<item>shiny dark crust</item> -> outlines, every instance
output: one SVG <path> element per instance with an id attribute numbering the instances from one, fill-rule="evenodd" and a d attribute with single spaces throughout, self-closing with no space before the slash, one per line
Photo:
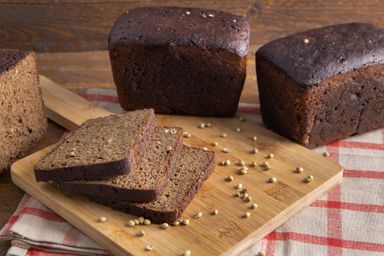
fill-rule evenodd
<path id="1" fill-rule="evenodd" d="M 348 23 L 320 28 L 299 33 L 275 40 L 265 45 L 258 50 L 256 54 L 257 58 L 261 58 L 265 59 L 283 71 L 293 80 L 299 85 L 305 87 L 319 84 L 324 80 L 329 78 L 335 75 L 355 70 L 363 67 L 380 64 L 384 64 L 384 29 L 375 25 L 359 23 Z M 304 43 L 307 38 L 308 42 Z"/>
<path id="2" fill-rule="evenodd" d="M 120 16 L 116 21 L 112 28 L 109 39 L 109 50 L 114 50 L 118 45 L 125 44 L 137 44 L 145 46 L 167 46 L 171 45 L 180 46 L 189 46 L 210 49 L 220 49 L 228 51 L 242 57 L 246 56 L 248 52 L 249 29 L 249 25 L 247 21 L 244 17 L 233 15 L 228 13 L 205 9 L 193 8 L 165 7 L 149 7 L 145 8 L 139 8 L 130 10 Z"/>
<path id="3" fill-rule="evenodd" d="M 307 147 L 312 148 L 319 146 L 357 134 L 384 127 L 384 30 L 369 24 L 346 24 L 305 32 L 272 42 L 261 48 L 256 54 L 256 67 L 262 116 L 265 124 L 274 131 Z M 316 40 L 328 40 L 328 45 L 317 43 Z M 285 51 L 287 45 L 299 53 Z M 304 46 L 303 38 L 309 38 L 308 46 Z M 299 50 L 306 47 L 310 49 Z M 283 60 L 282 55 L 288 59 Z"/>
<path id="4" fill-rule="evenodd" d="M 120 104 L 126 110 L 147 107 L 155 108 L 156 113 L 196 115 L 205 116 L 232 116 L 236 111 L 246 74 L 246 67 L 249 38 L 249 26 L 245 18 L 221 12 L 199 9 L 168 7 L 160 8 L 142 8 L 131 10 L 118 18 L 111 31 L 109 43 L 109 50 L 114 80 L 116 85 Z M 213 14 L 213 18 L 208 17 Z"/>

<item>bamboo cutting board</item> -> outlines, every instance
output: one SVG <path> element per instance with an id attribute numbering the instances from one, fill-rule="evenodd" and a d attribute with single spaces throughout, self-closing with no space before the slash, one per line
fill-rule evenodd
<path id="1" fill-rule="evenodd" d="M 249 168 L 247 175 L 238 175 L 238 166 L 232 164 L 228 166 L 217 166 L 214 172 L 185 211 L 183 218 L 190 218 L 190 225 L 186 226 L 171 227 L 167 230 L 160 229 L 158 225 L 127 227 L 124 225 L 134 217 L 91 202 L 80 196 L 68 196 L 57 190 L 54 184 L 35 182 L 33 167 L 34 163 L 51 150 L 54 145 L 33 154 L 15 163 L 12 167 L 12 179 L 14 183 L 50 208 L 115 255 L 179 255 L 185 250 L 191 250 L 193 255 L 235 255 L 240 253 L 295 215 L 342 181 L 342 170 L 340 166 L 319 154 L 294 143 L 250 121 L 241 122 L 238 118 L 211 118 L 157 115 L 157 121 L 159 125 L 180 126 L 192 134 L 192 138 L 184 139 L 185 144 L 201 147 L 207 147 L 216 152 L 216 162 L 229 158 L 233 163 L 240 159 L 247 163 L 268 161 L 273 168 L 265 172 L 261 167 Z M 41 84 L 47 112 L 50 119 L 69 129 L 74 129 L 87 119 L 101 116 L 110 115 L 108 111 L 95 106 L 84 99 L 57 85 L 45 77 L 41 77 Z M 258 207 L 255 211 L 249 209 L 250 203 L 245 203 L 233 196 L 236 192 L 235 185 L 242 182 Z M 198 129 L 198 123 L 212 123 L 212 128 Z M 314 175 L 314 180 L 310 183 L 304 183 L 303 179 L 308 175 Z M 305 171 L 300 174 L 293 172 L 296 166 L 302 166 Z M 144 252 L 146 244 L 153 244 L 153 252 Z M 191 218 L 198 211 L 203 212 L 203 217 L 198 219 Z M 271 175 L 279 180 L 275 183 L 266 182 Z M 107 221 L 103 223 L 95 222 L 101 216 L 107 217 Z M 214 209 L 218 209 L 219 213 L 216 217 L 208 214 Z M 145 237 L 135 236 L 140 229 L 145 231 Z M 246 211 L 252 212 L 250 218 L 241 218 Z M 226 182 L 225 177 L 232 174 L 234 181 Z M 249 153 L 254 146 L 260 151 L 256 154 Z M 271 159 L 265 159 L 270 152 L 276 156 Z M 229 153 L 222 152 L 223 146 L 230 149 Z M 223 133 L 228 133 L 228 138 L 219 137 Z M 213 141 L 219 142 L 217 147 L 211 145 Z M 259 139 L 255 142 L 251 139 L 254 135 Z M 237 127 L 242 128 L 242 132 L 236 132 Z"/>

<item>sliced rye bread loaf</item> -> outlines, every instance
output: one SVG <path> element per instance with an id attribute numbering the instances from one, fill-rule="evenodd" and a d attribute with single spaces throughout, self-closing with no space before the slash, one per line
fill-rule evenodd
<path id="1" fill-rule="evenodd" d="M 47 155 L 35 165 L 35 175 L 37 181 L 47 181 L 51 180 L 57 182 L 80 180 L 94 180 L 127 173 L 135 166 L 136 159 L 138 154 L 143 148 L 149 139 L 155 127 L 155 118 L 153 109 L 144 109 L 107 116 L 89 120 L 83 123 L 80 128 L 67 138 L 55 149 Z"/>
<path id="2" fill-rule="evenodd" d="M 14 49 L 0 49 L 0 153 L 0 174 L 8 171 L 12 163 L 18 159 L 26 155 L 29 149 L 44 136 L 47 126 L 47 119 L 44 112 L 43 101 L 39 84 L 39 79 L 35 53 L 31 51 L 22 51 Z"/>
<path id="3" fill-rule="evenodd" d="M 65 182 L 57 185 L 61 190 L 68 193 L 73 193 L 91 196 L 97 198 L 105 198 L 109 200 L 116 200 L 117 198 L 124 201 L 145 202 L 149 202 L 155 200 L 161 192 L 169 176 L 169 171 L 172 170 L 177 156 L 182 148 L 182 134 L 183 132 L 181 128 L 161 127 L 156 127 L 151 139 L 141 153 L 140 151 L 140 157 L 136 167 L 128 174 L 111 177 L 107 179 L 98 181 L 83 181 Z"/>
<path id="4" fill-rule="evenodd" d="M 109 200 L 104 198 L 92 197 L 91 200 L 111 207 L 117 210 L 148 218 L 154 223 L 171 223 L 181 216 L 185 209 L 204 182 L 214 170 L 214 153 L 209 151 L 205 151 L 201 149 L 184 146 L 176 161 L 175 167 L 171 173 L 169 181 L 167 182 L 163 191 L 155 201 L 147 203 L 132 203 L 116 200 Z"/>

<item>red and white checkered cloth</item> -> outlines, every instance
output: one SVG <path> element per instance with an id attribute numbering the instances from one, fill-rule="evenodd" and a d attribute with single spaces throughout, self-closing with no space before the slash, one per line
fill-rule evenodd
<path id="1" fill-rule="evenodd" d="M 344 180 L 342 184 L 283 225 L 245 252 L 242 256 L 253 256 L 260 251 L 268 256 L 275 255 L 357 255 L 384 255 L 384 129 L 356 136 L 315 149 L 319 152 L 329 151 L 332 159 L 340 163 L 344 168 Z M 106 255 L 107 253 L 95 243 L 36 200 L 26 195 L 21 202 L 19 207 L 0 233 L 0 240 L 12 240 L 12 246 L 6 255 L 19 256 L 25 256 L 72 255 L 76 254 L 93 255 Z M 121 111 L 114 90 L 89 89 L 85 92 L 84 97 L 111 111 L 116 112 Z M 261 122 L 259 109 L 257 105 L 241 104 L 238 111 L 249 119 Z M 58 252 L 65 252 L 68 254 L 55 254 Z"/>

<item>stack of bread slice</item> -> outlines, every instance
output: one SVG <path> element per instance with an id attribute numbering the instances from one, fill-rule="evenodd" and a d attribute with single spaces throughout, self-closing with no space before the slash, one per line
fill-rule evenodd
<path id="1" fill-rule="evenodd" d="M 61 190 L 68 193 L 86 195 L 92 200 L 112 207 L 119 210 L 149 218 L 154 223 L 172 222 L 181 216 L 184 210 L 202 185 L 212 172 L 214 168 L 214 153 L 183 145 L 183 128 L 173 127 L 156 126 L 154 111 L 150 109 L 144 109 L 88 120 L 35 165 L 35 173 L 37 181 L 51 181 L 56 182 Z"/>

